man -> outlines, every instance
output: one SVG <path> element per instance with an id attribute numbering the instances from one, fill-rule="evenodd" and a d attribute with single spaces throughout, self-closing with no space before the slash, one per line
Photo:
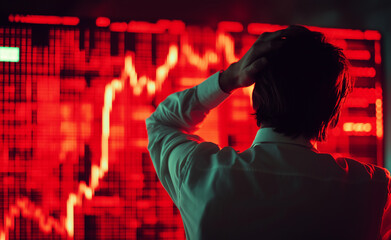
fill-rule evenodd
<path id="1" fill-rule="evenodd" d="M 348 159 L 334 159 L 331 155 L 318 152 L 311 142 L 325 140 L 327 128 L 336 126 L 341 106 L 353 86 L 347 72 L 347 61 L 340 49 L 326 42 L 323 35 L 300 26 L 292 26 L 280 31 L 262 34 L 245 55 L 226 70 L 213 75 L 196 87 L 170 95 L 146 121 L 149 139 L 149 151 L 159 179 L 180 211 L 184 225 L 187 239 L 380 239 L 380 227 L 385 205 L 388 197 L 389 174 L 385 169 Z M 190 134 L 209 112 L 223 101 L 236 89 L 254 84 L 253 107 L 260 128 L 250 149 L 240 153 L 229 147 L 221 149 L 214 143 L 204 142 L 197 136 Z"/>

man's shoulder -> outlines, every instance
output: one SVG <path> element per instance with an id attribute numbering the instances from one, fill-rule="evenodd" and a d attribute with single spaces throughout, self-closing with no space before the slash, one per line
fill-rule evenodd
<path id="1" fill-rule="evenodd" d="M 346 172 L 349 177 L 365 181 L 365 180 L 384 181 L 389 182 L 391 178 L 390 176 L 390 172 L 386 169 L 384 168 L 371 163 L 365 163 L 351 158 L 339 157 L 341 158 L 336 158 L 336 161 L 339 166 Z"/>

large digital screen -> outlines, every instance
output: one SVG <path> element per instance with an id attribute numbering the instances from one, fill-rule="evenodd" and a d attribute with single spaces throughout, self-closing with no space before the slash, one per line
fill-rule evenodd
<path id="1" fill-rule="evenodd" d="M 148 153 L 145 120 L 170 93 L 194 86 L 213 74 L 239 59 L 262 32 L 279 30 L 287 26 L 257 23 L 221 22 L 216 26 L 190 25 L 178 20 L 160 20 L 154 23 L 135 21 L 112 22 L 104 17 L 85 22 L 76 17 L 21 15 L 9 15 L 8 22 L 0 24 L 0 240 L 13 239 L 185 239 L 182 221 L 179 212 L 158 180 Z M 318 150 L 338 156 L 351 157 L 363 162 L 383 166 L 383 131 L 381 34 L 374 30 L 362 30 L 309 27 L 309 29 L 324 32 L 329 41 L 343 49 L 351 64 L 351 73 L 355 78 L 355 89 L 345 104 L 338 126 L 330 131 L 327 142 L 317 144 Z M 212 111 L 198 132 L 205 140 L 218 143 L 221 147 L 231 146 L 240 151 L 250 147 L 257 130 L 251 106 L 251 87 L 236 92 L 220 106 Z"/>

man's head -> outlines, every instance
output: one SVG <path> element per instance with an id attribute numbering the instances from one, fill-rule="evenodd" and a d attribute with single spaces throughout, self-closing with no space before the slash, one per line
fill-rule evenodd
<path id="1" fill-rule="evenodd" d="M 264 125 L 272 127 L 276 131 L 292 137 L 303 136 L 308 139 L 321 141 L 325 139 L 327 127 L 335 127 L 338 121 L 340 110 L 346 96 L 352 89 L 352 81 L 348 74 L 348 63 L 341 49 L 326 42 L 324 35 L 318 32 L 313 32 L 302 26 L 291 26 L 283 31 L 282 46 L 267 56 L 268 62 L 266 66 L 256 78 L 253 94 L 253 104 L 258 126 Z"/>

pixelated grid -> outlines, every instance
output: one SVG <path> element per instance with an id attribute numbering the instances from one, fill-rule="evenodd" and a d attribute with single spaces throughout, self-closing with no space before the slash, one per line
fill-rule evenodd
<path id="1" fill-rule="evenodd" d="M 280 29 L 284 26 L 254 23 L 245 26 L 236 22 L 221 22 L 217 27 L 187 26 L 181 21 L 161 20 L 155 23 L 137 22 L 112 22 L 105 18 L 98 18 L 95 26 L 81 26 L 78 19 L 62 17 L 9 16 L 10 23 L 0 26 L 0 170 L 0 239 L 186 239 L 179 212 L 159 182 L 147 151 L 148 143 L 144 121 L 169 94 L 195 85 L 241 57 L 261 33 Z M 355 89 L 344 108 L 338 126 L 331 131 L 327 142 L 318 145 L 320 151 L 332 152 L 336 156 L 350 156 L 362 162 L 383 165 L 383 120 L 381 75 L 380 33 L 371 30 L 329 29 L 312 27 L 312 29 L 324 32 L 331 42 L 343 48 L 352 65 L 352 75 L 356 77 Z M 232 146 L 241 152 L 250 146 L 257 130 L 251 107 L 251 88 L 235 91 L 233 96 L 211 112 L 198 133 L 206 140 L 215 142 L 222 146 Z"/>

